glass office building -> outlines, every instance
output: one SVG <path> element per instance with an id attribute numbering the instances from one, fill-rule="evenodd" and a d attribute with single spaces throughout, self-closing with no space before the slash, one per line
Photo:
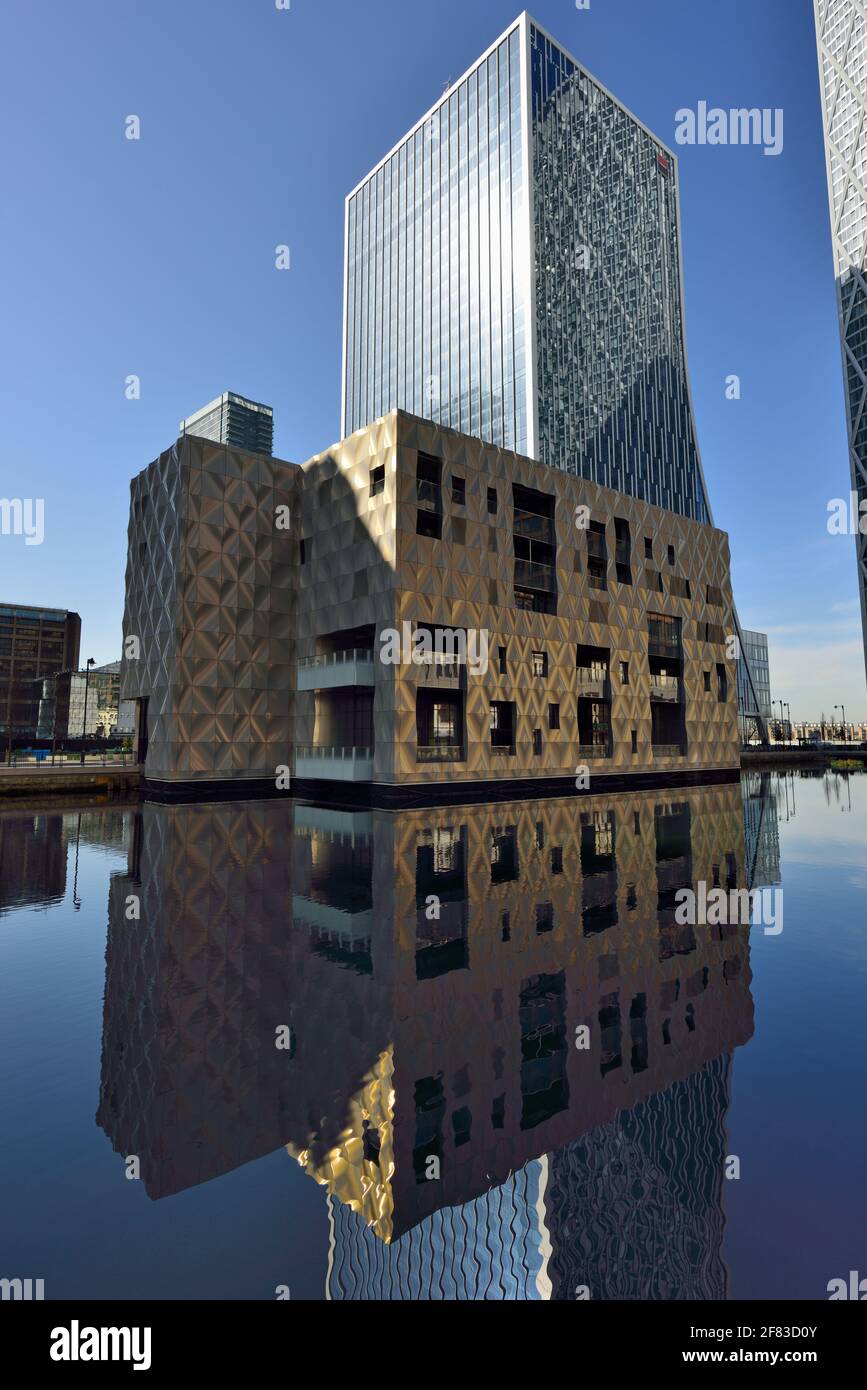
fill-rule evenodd
<path id="1" fill-rule="evenodd" d="M 190 434 L 250 452 L 268 454 L 273 454 L 273 411 L 271 407 L 255 402 L 231 392 L 226 392 L 179 424 L 179 435 Z"/>
<path id="2" fill-rule="evenodd" d="M 867 0 L 815 0 L 816 22 L 835 271 L 843 357 L 852 488 L 857 508 L 867 500 L 867 94 Z M 858 572 L 865 650 L 867 662 L 867 536 L 859 534 L 856 539 Z"/>
<path id="3" fill-rule="evenodd" d="M 676 161 L 672 153 L 526 15 L 522 16 L 352 192 L 346 206 L 343 436 L 350 434 L 395 406 L 702 522 L 709 518 L 691 413 L 683 336 Z"/>
<path id="4" fill-rule="evenodd" d="M 80 616 L 73 612 L 20 605 L 0 605 L 0 736 L 10 743 L 33 737 L 37 728 L 40 678 L 53 675 L 61 670 L 78 664 L 81 626 Z"/>
<path id="5" fill-rule="evenodd" d="M 740 630 L 741 654 L 737 664 L 737 690 L 742 742 L 746 744 L 761 735 L 759 721 L 767 727 L 772 718 L 772 709 L 769 667 L 768 639 L 766 634 L 748 630 Z"/>

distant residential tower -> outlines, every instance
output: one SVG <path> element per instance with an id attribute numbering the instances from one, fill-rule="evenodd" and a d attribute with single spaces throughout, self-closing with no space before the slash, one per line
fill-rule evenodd
<path id="1" fill-rule="evenodd" d="M 188 434 L 208 439 L 253 453 L 273 454 L 273 411 L 271 407 L 254 402 L 232 392 L 225 393 L 179 424 L 180 436 Z"/>

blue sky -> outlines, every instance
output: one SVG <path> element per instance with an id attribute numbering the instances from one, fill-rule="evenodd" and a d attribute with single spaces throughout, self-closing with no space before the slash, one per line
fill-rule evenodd
<path id="1" fill-rule="evenodd" d="M 82 5 L 6 0 L 0 22 L 0 90 L 6 215 L 0 224 L 0 495 L 45 498 L 45 542 L 28 548 L 20 537 L 0 537 L 0 600 L 72 607 L 83 616 L 83 656 L 106 662 L 119 656 L 129 478 L 173 440 L 179 419 L 229 387 L 275 406 L 277 454 L 300 462 L 339 436 L 343 206 L 345 193 L 520 12 L 520 0 L 293 0 L 287 12 L 270 0 L 158 0 L 135 4 L 88 0 Z M 783 108 L 785 149 L 776 159 L 751 146 L 680 147 L 688 347 L 699 436 L 716 523 L 731 533 L 735 590 L 743 624 L 770 632 L 773 695 L 789 701 L 794 717 L 815 716 L 843 700 L 849 717 L 867 718 L 853 539 L 826 534 L 827 500 L 848 495 L 849 477 L 811 0 L 592 0 L 588 11 L 567 0 L 538 0 L 530 12 L 668 144 L 674 145 L 677 109 L 696 105 Z M 292 271 L 274 270 L 276 244 L 291 246 Z M 141 400 L 127 401 L 123 386 L 130 373 L 141 378 Z M 141 117 L 141 140 L 123 138 L 130 113 Z M 725 378 L 741 377 L 741 400 L 726 400 Z"/>

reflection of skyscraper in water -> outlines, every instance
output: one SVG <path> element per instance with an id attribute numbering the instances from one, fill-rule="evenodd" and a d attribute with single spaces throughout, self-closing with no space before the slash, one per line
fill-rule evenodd
<path id="1" fill-rule="evenodd" d="M 707 1297 L 720 1286 L 721 1140 L 730 1053 L 751 1035 L 747 930 L 672 925 L 671 895 L 683 882 L 743 881 L 743 812 L 737 785 L 402 812 L 353 812 L 282 802 L 143 808 L 131 843 L 129 873 L 112 879 L 99 1121 L 120 1153 L 140 1155 L 148 1194 L 157 1198 L 210 1179 L 282 1145 L 327 1193 L 330 1217 L 329 1297 L 573 1298 L 572 1280 L 597 1295 Z M 635 1245 L 629 1271 L 611 1271 L 616 1225 Z M 275 1028 L 289 1025 L 290 1049 L 275 1048 Z M 672 1239 L 667 1262 L 656 1247 L 667 1229 Z M 140 899 L 141 920 L 126 919 L 131 897 Z"/>
<path id="2" fill-rule="evenodd" d="M 769 773 L 753 770 L 744 773 L 741 780 L 744 810 L 745 860 L 747 887 L 754 888 L 776 885 L 781 882 L 780 853 L 778 814 L 775 790 Z"/>
<path id="3" fill-rule="evenodd" d="M 374 928 L 362 955 L 373 979 L 391 971 L 394 989 L 393 1042 L 386 1061 L 357 1098 L 357 1119 L 318 1162 L 293 1143 L 289 1147 L 309 1173 L 328 1188 L 331 1236 L 328 1291 L 331 1298 L 574 1298 L 573 1284 L 587 1284 L 594 1296 L 717 1297 L 725 1284 L 721 1256 L 724 1121 L 731 1051 L 750 1036 L 752 1025 L 746 929 L 675 926 L 672 900 L 677 887 L 698 881 L 742 885 L 743 831 L 739 789 L 729 786 L 695 791 L 504 805 L 364 817 L 376 846 L 370 865 Z M 324 836 L 327 813 L 299 807 L 296 818 L 295 921 L 310 930 L 306 859 L 318 860 L 322 851 L 301 844 Z M 632 1266 L 615 1278 L 610 1266 L 614 1226 L 603 1209 L 616 1197 L 621 1236 L 633 1238 Z M 383 891 L 395 924 L 393 949 L 375 931 Z M 584 1023 L 592 1040 L 586 1054 L 575 1048 L 576 1028 Z M 361 831 L 362 817 L 348 817 L 343 834 Z M 442 904 L 442 916 L 430 921 L 430 904 Z M 576 1241 L 578 1212 L 587 1232 Z"/>

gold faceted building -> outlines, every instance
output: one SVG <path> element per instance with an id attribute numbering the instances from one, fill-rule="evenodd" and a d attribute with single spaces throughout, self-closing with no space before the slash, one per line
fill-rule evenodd
<path id="1" fill-rule="evenodd" d="M 149 783 L 166 787 L 246 783 L 249 790 L 345 790 L 353 783 L 384 802 L 438 786 L 460 796 L 586 790 L 601 777 L 612 787 L 637 773 L 679 782 L 710 774 L 735 778 L 739 757 L 728 540 L 725 534 L 705 524 L 395 410 L 299 467 L 187 436 L 134 480 L 124 646 L 123 697 L 139 701 L 139 756 Z"/>

